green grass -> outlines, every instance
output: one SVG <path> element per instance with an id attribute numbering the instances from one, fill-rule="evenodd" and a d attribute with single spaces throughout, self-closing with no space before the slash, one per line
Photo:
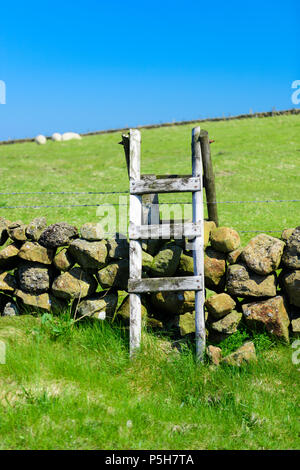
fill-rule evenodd
<path id="1" fill-rule="evenodd" d="M 128 362 L 127 335 L 124 330 L 104 323 L 97 324 L 85 323 L 73 328 L 69 335 L 62 334 L 54 341 L 38 320 L 29 316 L 14 319 L 2 319 L 0 325 L 0 338 L 4 338 L 8 344 L 7 364 L 1 366 L 0 449 L 294 449 L 299 448 L 299 373 L 291 361 L 291 349 L 282 345 L 264 347 L 258 351 L 258 363 L 239 369 L 226 367 L 214 368 L 195 365 L 191 349 L 187 347 L 179 354 L 174 353 L 167 355 L 163 352 L 162 340 L 149 333 L 144 333 L 142 353 L 132 362 Z"/>
<path id="2" fill-rule="evenodd" d="M 217 186 L 217 196 L 219 201 L 245 200 L 256 200 L 299 199 L 300 187 L 300 115 L 285 115 L 276 117 L 201 123 L 215 141 L 211 146 Z M 44 146 L 38 146 L 34 143 L 17 144 L 0 147 L 1 169 L 1 192 L 36 191 L 128 191 L 128 180 L 123 149 L 118 143 L 120 139 L 120 133 L 114 133 L 82 138 L 84 140 L 59 143 L 49 142 Z M 146 130 L 142 130 L 142 172 L 159 174 L 170 173 L 178 173 L 185 174 L 191 172 L 190 145 L 192 125 L 186 125 Z M 9 206 L 28 205 L 93 204 L 118 202 L 118 196 L 86 195 L 56 195 L 16 196 L 0 195 L 0 215 L 29 222 L 34 216 L 46 215 L 49 223 L 61 220 L 80 225 L 88 221 L 97 221 L 96 208 L 69 208 L 9 209 Z M 299 223 L 300 215 L 300 203 L 267 204 L 220 204 L 218 208 L 221 225 L 231 226 L 239 230 L 281 230 Z M 161 201 L 189 201 L 189 195 L 180 195 L 161 196 Z M 244 243 L 251 238 L 252 234 L 241 234 Z"/>
<path id="3" fill-rule="evenodd" d="M 272 341 L 264 334 L 251 334 L 244 329 L 222 343 L 223 355 L 228 354 L 249 338 L 254 340 L 258 356 L 258 362 L 239 369 L 227 367 L 212 368 L 207 365 L 195 365 L 192 344 L 184 346 L 181 353 L 165 354 L 166 340 L 148 332 L 143 332 L 143 349 L 134 362 L 128 360 L 128 332 L 116 325 L 84 322 L 73 325 L 66 313 L 60 320 L 45 316 L 43 320 L 29 316 L 0 319 L 0 337 L 7 345 L 7 363 L 0 366 L 0 449 L 298 449 L 300 444 L 299 413 L 299 372 L 292 362 L 292 348 Z M 300 145 L 299 141 L 300 115 L 202 124 L 216 142 L 211 146 L 219 200 L 299 199 L 300 191 Z M 119 133 L 84 138 L 81 142 L 49 143 L 45 146 L 28 143 L 0 147 L 1 169 L 1 193 L 24 191 L 119 191 L 128 189 L 128 179 Z M 116 196 L 85 195 L 69 196 L 11 196 L 0 194 L 0 214 L 10 219 L 28 222 L 35 216 L 46 215 L 49 223 L 61 220 L 80 225 L 88 221 L 97 221 L 95 208 L 8 209 L 9 206 L 22 205 L 95 204 L 105 202 L 119 202 Z M 190 169 L 190 137 L 192 125 L 142 131 L 143 173 L 188 173 Z M 299 203 L 277 204 L 219 204 L 220 223 L 240 230 L 278 230 L 299 225 Z M 172 200 L 188 200 L 187 196 L 173 195 Z M 242 234 L 244 244 L 252 234 Z"/>

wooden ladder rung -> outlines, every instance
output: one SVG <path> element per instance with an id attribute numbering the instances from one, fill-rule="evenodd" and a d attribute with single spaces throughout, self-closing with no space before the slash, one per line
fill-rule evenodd
<path id="1" fill-rule="evenodd" d="M 134 180 L 130 181 L 130 194 L 145 194 L 164 193 L 187 192 L 192 192 L 201 191 L 202 187 L 202 178 L 198 177 L 185 177 L 181 178 L 168 178 L 164 179 L 144 180 Z"/>
<path id="2" fill-rule="evenodd" d="M 171 238 L 178 239 L 186 237 L 187 238 L 193 238 L 201 235 L 201 224 L 199 223 L 188 222 L 188 223 L 163 224 L 147 225 L 136 226 L 136 225 L 130 222 L 129 229 L 129 238 L 134 240 L 143 239 L 169 239 Z"/>
<path id="3" fill-rule="evenodd" d="M 128 287 L 129 293 L 142 293 L 149 292 L 172 291 L 183 291 L 187 290 L 192 291 L 198 291 L 203 290 L 202 276 L 189 276 L 187 277 L 177 277 L 137 279 L 129 279 L 128 283 Z"/>

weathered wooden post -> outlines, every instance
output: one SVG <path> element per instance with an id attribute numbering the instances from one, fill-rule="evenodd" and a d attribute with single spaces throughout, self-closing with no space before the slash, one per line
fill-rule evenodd
<path id="1" fill-rule="evenodd" d="M 197 361 L 202 361 L 204 357 L 206 340 L 204 305 L 205 300 L 204 277 L 204 227 L 203 204 L 203 199 L 201 191 L 192 192 L 193 216 L 193 223 L 199 225 L 200 225 L 200 236 L 196 236 L 193 243 L 194 276 L 201 276 L 202 290 L 195 290 L 195 330 L 196 352 L 196 357 Z M 192 130 L 192 177 L 198 177 L 202 182 L 202 164 L 200 138 L 200 127 L 197 127 Z"/>
<path id="2" fill-rule="evenodd" d="M 204 184 L 206 191 L 206 196 L 208 215 L 208 219 L 214 221 L 217 227 L 219 225 L 218 218 L 218 213 L 216 199 L 215 179 L 213 169 L 211 157 L 210 146 L 208 132 L 204 130 L 201 130 L 200 135 L 201 151 L 202 155 Z"/>
<path id="3" fill-rule="evenodd" d="M 136 351 L 140 348 L 141 338 L 141 295 L 138 293 L 130 293 L 130 355 L 133 356 Z M 141 180 L 140 173 L 141 134 L 139 130 L 135 129 L 130 129 L 129 136 L 129 174 L 130 182 Z M 142 248 L 140 240 L 134 240 L 130 239 L 129 266 L 129 276 L 131 280 L 141 279 L 142 273 Z M 142 197 L 139 195 L 130 193 L 130 222 L 139 227 L 142 223 Z"/>

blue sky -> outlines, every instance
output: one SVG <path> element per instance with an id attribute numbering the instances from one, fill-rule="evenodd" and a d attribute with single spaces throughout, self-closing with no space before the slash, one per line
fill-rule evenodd
<path id="1" fill-rule="evenodd" d="M 186 120 L 256 111 L 291 108 L 291 83 L 300 77 L 300 6 L 297 0 L 226 1 L 130 1 L 46 1 L 29 1 L 2 2 L 0 13 L 0 80 L 5 81 L 7 90 L 6 105 L 0 105 L 0 139 L 31 137 L 39 133 L 48 134 L 72 130 L 80 132 L 177 120 Z"/>

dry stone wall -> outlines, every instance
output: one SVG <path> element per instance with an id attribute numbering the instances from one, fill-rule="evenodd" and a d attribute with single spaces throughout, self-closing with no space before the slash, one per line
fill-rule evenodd
<path id="1" fill-rule="evenodd" d="M 103 321 L 119 321 L 128 326 L 129 321 L 129 298 L 126 292 L 129 272 L 129 245 L 125 238 L 116 237 L 109 239 L 101 239 L 101 225 L 90 223 L 85 224 L 79 229 L 65 222 L 48 225 L 44 217 L 35 219 L 29 224 L 24 224 L 20 221 L 12 222 L 0 217 L 0 312 L 2 316 L 12 316 L 27 313 L 51 312 L 58 314 L 68 308 L 76 310 L 77 318 L 88 317 Z M 300 329 L 300 227 L 284 230 L 280 239 L 264 234 L 257 235 L 245 247 L 241 247 L 239 234 L 233 229 L 226 227 L 217 228 L 213 222 L 205 221 L 205 275 L 206 295 L 205 312 L 208 338 L 215 344 L 235 333 L 242 325 L 265 330 L 270 334 L 288 343 L 292 334 L 299 337 Z M 144 323 L 151 328 L 172 331 L 175 336 L 187 336 L 194 333 L 194 291 L 162 292 L 143 295 L 142 315 Z M 193 275 L 193 258 L 184 240 L 151 240 L 142 242 L 143 254 L 143 277 L 185 276 Z"/>

